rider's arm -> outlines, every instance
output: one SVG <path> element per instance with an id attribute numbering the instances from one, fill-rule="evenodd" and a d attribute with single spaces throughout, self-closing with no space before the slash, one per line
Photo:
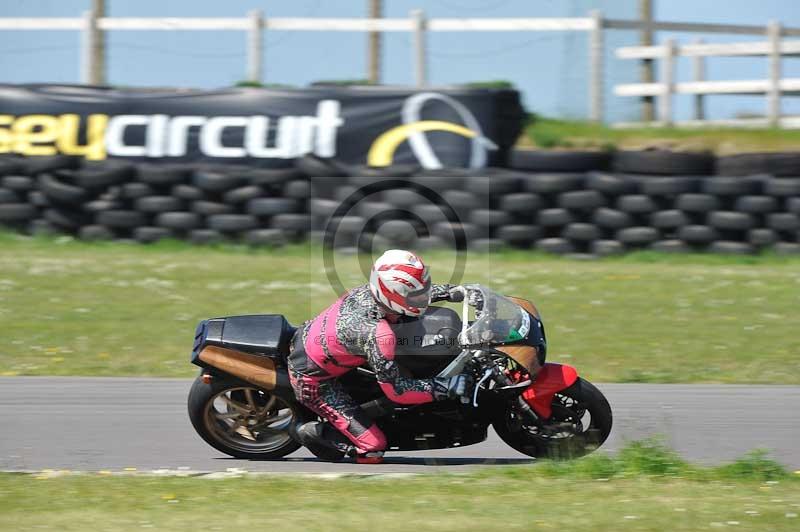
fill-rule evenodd
<path id="1" fill-rule="evenodd" d="M 432 304 L 439 301 L 460 302 L 463 301 L 464 295 L 458 285 L 448 284 L 434 284 L 431 288 L 431 296 L 430 300 Z M 479 310 L 482 310 L 483 302 L 483 296 L 479 290 L 471 289 L 467 289 L 467 295 L 469 304 Z M 453 289 L 459 288 L 458 291 Z"/>
<path id="2" fill-rule="evenodd" d="M 395 334 L 385 320 L 381 320 L 377 325 L 374 336 L 368 341 L 365 347 L 368 362 L 376 374 L 377 380 L 382 390 L 389 399 L 396 403 L 405 404 L 419 404 L 434 401 L 434 381 L 430 379 L 419 379 L 407 378 L 400 375 L 400 368 L 394 359 L 396 342 Z"/>

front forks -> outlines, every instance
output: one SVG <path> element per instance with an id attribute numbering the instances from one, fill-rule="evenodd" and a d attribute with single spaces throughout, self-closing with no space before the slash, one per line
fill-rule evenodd
<path id="1" fill-rule="evenodd" d="M 509 399 L 513 398 L 517 408 L 526 424 L 533 425 L 540 425 L 541 419 L 522 396 L 523 391 L 532 383 L 529 379 L 521 382 L 514 382 L 501 368 L 494 364 L 493 367 L 486 371 L 493 377 L 498 387 L 494 390 L 500 393 L 502 397 Z M 478 386 L 476 386 L 476 398 L 477 394 Z"/>
<path id="2" fill-rule="evenodd" d="M 517 396 L 517 406 L 520 412 L 525 419 L 526 423 L 530 425 L 540 425 L 541 419 L 531 407 L 524 399 L 521 394 Z"/>

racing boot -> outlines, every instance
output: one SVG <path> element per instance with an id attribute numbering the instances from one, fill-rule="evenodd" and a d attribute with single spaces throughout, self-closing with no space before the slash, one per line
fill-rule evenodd
<path id="1" fill-rule="evenodd" d="M 307 447 L 317 445 L 337 450 L 345 454 L 350 450 L 352 446 L 346 438 L 328 424 L 318 421 L 311 421 L 302 424 L 296 428 L 297 440 L 303 445 Z"/>
<path id="2" fill-rule="evenodd" d="M 361 453 L 356 454 L 356 463 L 361 464 L 379 464 L 383 463 L 383 459 L 384 453 L 383 451 L 371 451 L 373 452 Z"/>

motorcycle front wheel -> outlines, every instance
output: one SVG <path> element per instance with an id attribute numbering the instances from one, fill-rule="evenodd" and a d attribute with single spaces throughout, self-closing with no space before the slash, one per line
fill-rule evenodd
<path id="1" fill-rule="evenodd" d="M 188 399 L 188 411 L 192 425 L 203 440 L 216 449 L 233 457 L 245 459 L 278 459 L 295 451 L 301 446 L 290 436 L 289 429 L 296 417 L 295 405 L 265 390 L 238 381 L 216 378 L 206 385 L 199 376 L 191 387 Z"/>
<path id="2" fill-rule="evenodd" d="M 524 419 L 513 401 L 507 403 L 500 410 L 492 423 L 493 428 L 504 442 L 516 450 L 531 457 L 555 459 L 572 459 L 591 453 L 602 445 L 609 436 L 612 425 L 612 413 L 609 403 L 600 391 L 588 381 L 579 378 L 573 385 L 557 393 L 552 400 L 552 414 L 549 419 L 533 424 Z"/>

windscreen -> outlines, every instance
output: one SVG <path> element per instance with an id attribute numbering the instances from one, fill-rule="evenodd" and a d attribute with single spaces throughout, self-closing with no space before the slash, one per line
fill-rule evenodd
<path id="1" fill-rule="evenodd" d="M 478 317 L 467 329 L 462 338 L 462 344 L 471 346 L 480 345 L 493 345 L 517 341 L 527 337 L 530 327 L 530 316 L 522 308 L 512 301 L 482 285 L 466 285 L 467 290 L 476 289 L 480 291 L 483 299 L 482 309 L 477 312 Z"/>

